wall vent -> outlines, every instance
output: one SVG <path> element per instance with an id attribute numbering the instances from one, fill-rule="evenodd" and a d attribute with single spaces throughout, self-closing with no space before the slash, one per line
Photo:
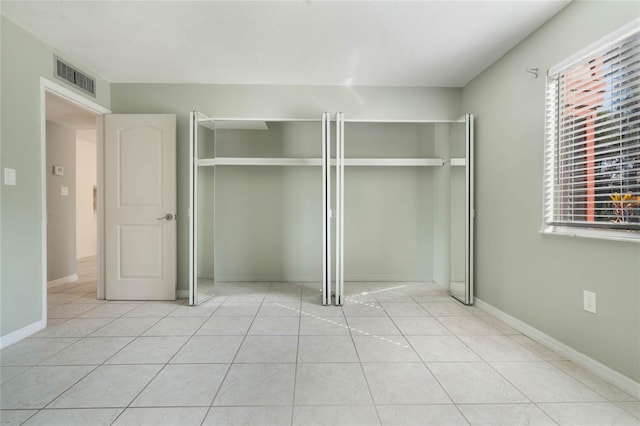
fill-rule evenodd
<path id="1" fill-rule="evenodd" d="M 96 98 L 95 87 L 95 79 L 78 70 L 64 61 L 57 57 L 54 57 L 55 63 L 55 76 L 71 84 L 80 90 Z"/>

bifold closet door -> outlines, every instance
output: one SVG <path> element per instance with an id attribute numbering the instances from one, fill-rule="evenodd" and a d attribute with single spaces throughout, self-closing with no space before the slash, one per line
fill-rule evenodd
<path id="1" fill-rule="evenodd" d="M 196 179 L 197 173 L 197 160 L 196 156 L 197 148 L 197 111 L 190 111 L 189 116 L 190 139 L 189 148 L 189 208 L 188 212 L 189 242 L 188 252 L 189 260 L 189 305 L 197 305 L 197 283 L 196 274 L 197 268 L 196 247 L 195 220 L 196 222 L 195 205 L 197 197 Z"/>
<path id="2" fill-rule="evenodd" d="M 463 303 L 468 305 L 473 304 L 474 270 L 474 218 L 475 214 L 474 201 L 474 154 L 473 115 L 467 114 L 451 126 L 451 141 L 452 151 L 458 149 L 464 152 L 456 153 L 452 152 L 452 157 L 458 157 L 451 160 L 450 185 L 450 209 L 451 213 L 450 234 L 450 294 Z"/>
<path id="3" fill-rule="evenodd" d="M 321 119 L 322 153 L 322 278 L 323 282 L 322 295 L 322 301 L 323 305 L 330 305 L 332 301 L 332 240 L 331 236 L 332 232 L 332 224 L 331 220 L 332 216 L 331 189 L 331 121 L 329 112 L 324 112 Z"/>
<path id="4" fill-rule="evenodd" d="M 344 199 L 344 113 L 339 111 L 336 115 L 336 216 L 335 222 L 336 244 L 336 253 L 335 282 L 336 280 L 335 301 L 335 305 L 342 305 L 344 297 Z"/>
<path id="5" fill-rule="evenodd" d="M 189 305 L 195 306 L 203 302 L 213 295 L 213 224 L 215 169 L 213 165 L 215 160 L 215 122 L 198 111 L 191 111 L 189 118 L 190 129 L 189 160 L 189 207 L 188 211 L 189 243 L 188 249 L 189 263 Z"/>
<path id="6" fill-rule="evenodd" d="M 323 200 L 322 204 L 323 250 L 323 305 L 332 305 L 332 295 L 336 305 L 342 305 L 344 296 L 344 187 L 344 114 L 340 112 L 336 113 L 335 120 L 336 141 L 335 146 L 335 155 L 332 154 L 331 133 L 332 122 L 330 113 L 326 112 L 322 114 L 322 192 Z M 335 281 L 331 278 L 335 275 Z"/>

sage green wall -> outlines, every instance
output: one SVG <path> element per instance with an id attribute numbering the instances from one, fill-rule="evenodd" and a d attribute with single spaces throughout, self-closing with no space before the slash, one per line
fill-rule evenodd
<path id="1" fill-rule="evenodd" d="M 215 201 L 220 207 L 215 213 L 215 250 L 216 280 L 223 281 L 321 281 L 321 167 L 271 167 L 215 166 Z M 345 171 L 345 280 L 350 281 L 429 281 L 433 280 L 434 236 L 434 209 L 446 203 L 433 195 L 435 167 L 347 167 Z M 268 130 L 217 130 L 215 140 L 217 157 L 286 157 L 321 158 L 320 121 L 294 122 L 268 122 Z M 448 128 L 449 124 L 381 123 L 350 123 L 345 124 L 345 158 L 406 158 L 434 157 L 435 147 L 435 126 Z M 210 244 L 214 240 L 210 226 L 214 216 L 211 167 L 201 167 L 199 171 L 199 214 L 198 218 L 199 276 L 210 279 L 213 256 Z M 206 130 L 202 126 L 199 136 L 203 137 Z"/>
<path id="2" fill-rule="evenodd" d="M 196 198 L 197 208 L 197 221 L 195 233 L 197 239 L 198 271 L 196 271 L 197 277 L 208 279 L 214 279 L 214 224 L 215 200 L 214 195 L 215 172 L 214 167 L 198 167 L 197 174 L 197 194 Z M 198 129 L 198 158 L 214 158 L 214 148 L 215 134 L 214 130 L 199 124 Z"/>
<path id="3" fill-rule="evenodd" d="M 435 208 L 441 200 L 434 197 L 434 177 L 437 167 L 345 167 L 345 197 L 344 273 L 346 281 L 432 281 L 434 266 L 434 226 Z M 345 123 L 345 158 L 408 158 L 435 157 L 435 124 Z"/>
<path id="4" fill-rule="evenodd" d="M 43 263 L 41 259 L 42 235 L 42 180 L 41 159 L 40 80 L 42 76 L 64 87 L 70 87 L 53 77 L 53 54 L 57 55 L 82 69 L 82 64 L 77 63 L 33 36 L 2 16 L 0 20 L 1 90 L 1 129 L 0 168 L 14 168 L 17 172 L 17 186 L 0 185 L 2 210 L 0 215 L 1 237 L 0 318 L 0 335 L 4 336 L 42 319 L 42 297 Z M 110 103 L 110 88 L 108 83 L 89 70 L 83 69 L 96 77 L 97 98 L 93 101 L 108 108 Z"/>
<path id="5" fill-rule="evenodd" d="M 278 119 L 319 119 L 323 111 L 344 111 L 347 118 L 354 119 L 407 120 L 455 120 L 460 114 L 460 89 L 450 88 L 387 88 L 365 87 L 301 86 L 255 86 L 172 84 L 115 84 L 111 85 L 111 108 L 114 113 L 174 113 L 178 116 L 177 129 L 178 139 L 177 146 L 178 211 L 179 217 L 187 218 L 188 198 L 189 137 L 188 110 L 198 110 L 212 117 L 224 117 Z M 188 225 L 186 219 L 178 222 L 178 290 L 188 289 Z"/>
<path id="6" fill-rule="evenodd" d="M 444 287 L 449 286 L 450 276 L 450 269 L 449 265 L 450 259 L 450 175 L 451 169 L 450 162 L 446 162 L 443 166 L 436 169 L 433 173 L 433 184 L 434 196 L 437 201 L 434 206 L 434 223 L 433 236 L 434 240 L 433 263 L 433 281 L 437 284 Z M 435 142 L 434 151 L 435 157 L 447 160 L 450 159 L 450 148 L 451 124 L 447 123 L 439 123 L 434 126 L 434 138 Z"/>
<path id="7" fill-rule="evenodd" d="M 215 253 L 216 279 L 220 281 L 315 281 L 321 280 L 321 208 L 321 167 L 278 167 L 216 166 L 215 201 L 219 207 L 216 211 L 215 224 Z M 319 158 L 321 154 L 320 133 L 320 122 L 269 122 L 267 130 L 216 130 L 216 156 L 221 157 L 288 157 Z M 200 201 L 209 202 L 214 193 L 208 193 Z"/>
<path id="8" fill-rule="evenodd" d="M 636 380 L 640 380 L 640 244 L 546 235 L 541 234 L 543 166 L 545 70 L 639 16 L 640 7 L 637 2 L 577 2 L 572 3 L 466 86 L 463 91 L 463 110 L 474 112 L 476 119 L 476 293 L 478 298 L 540 330 L 579 351 Z M 583 289 L 597 293 L 597 315 L 583 311 Z M 541 72 L 537 79 L 525 71 L 528 67 L 539 67 Z"/>
<path id="9" fill-rule="evenodd" d="M 46 162 L 47 210 L 47 281 L 52 281 L 74 275 L 76 271 L 76 130 L 47 120 L 46 125 Z M 62 176 L 52 174 L 54 165 L 63 167 L 64 171 Z M 61 186 L 67 186 L 69 193 L 65 196 L 61 195 Z"/>

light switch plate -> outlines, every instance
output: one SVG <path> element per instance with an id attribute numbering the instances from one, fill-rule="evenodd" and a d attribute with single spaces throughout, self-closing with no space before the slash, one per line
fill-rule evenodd
<path id="1" fill-rule="evenodd" d="M 14 169 L 8 168 L 4 168 L 4 184 L 7 185 L 12 186 L 16 185 L 16 170 Z"/>
<path id="2" fill-rule="evenodd" d="M 53 166 L 53 174 L 56 176 L 64 176 L 64 167 L 62 166 Z"/>
<path id="3" fill-rule="evenodd" d="M 69 194 L 69 187 L 65 186 L 61 186 L 60 189 L 60 194 L 63 196 L 68 196 Z"/>
<path id="4" fill-rule="evenodd" d="M 595 313 L 593 314 L 597 313 L 596 306 L 596 295 L 594 292 L 586 291 L 587 290 L 583 291 L 583 298 L 584 310 L 588 312 Z"/>

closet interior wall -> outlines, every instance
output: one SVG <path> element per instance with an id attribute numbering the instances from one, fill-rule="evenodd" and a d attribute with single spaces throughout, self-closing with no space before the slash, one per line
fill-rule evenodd
<path id="1" fill-rule="evenodd" d="M 212 217 L 215 236 L 212 241 L 213 259 L 209 254 L 201 253 L 199 263 L 215 264 L 215 281 L 321 281 L 321 275 L 321 171 L 319 166 L 217 164 L 205 169 L 215 169 L 215 190 L 206 196 L 215 198 L 215 209 L 198 213 Z M 319 122 L 270 122 L 261 129 L 215 129 L 215 157 L 217 161 L 253 159 L 320 159 Z"/>
<path id="2" fill-rule="evenodd" d="M 198 257 L 198 266 L 197 277 L 202 280 L 215 280 L 214 265 L 214 259 L 215 225 L 215 177 L 216 169 L 212 167 L 196 167 L 197 179 L 197 193 L 196 197 L 197 219 L 196 241 Z M 215 157 L 215 131 L 212 123 L 205 122 L 199 125 L 198 134 L 197 156 L 204 159 Z"/>
<path id="3" fill-rule="evenodd" d="M 220 282 L 276 282 L 322 281 L 322 238 L 321 121 L 270 121 L 252 123 L 246 127 L 213 122 L 207 127 L 199 126 L 197 157 L 197 235 L 198 279 Z M 394 122 L 345 122 L 345 218 L 344 267 L 345 281 L 432 281 L 447 287 L 455 270 L 451 256 L 459 245 L 451 224 L 457 224 L 460 215 L 464 218 L 464 206 L 452 217 L 452 212 L 465 197 L 452 197 L 452 192 L 464 189 L 464 167 L 452 167 L 449 159 L 454 155 L 464 158 L 464 145 L 451 145 L 458 127 L 464 131 L 464 126 L 458 123 Z M 380 165 L 380 161 L 398 159 L 441 159 L 440 165 Z M 335 158 L 335 123 L 331 124 L 331 156 Z M 290 159 L 300 165 L 282 165 Z M 335 191 L 335 173 L 332 177 L 332 186 Z"/>
<path id="4" fill-rule="evenodd" d="M 438 166 L 349 166 L 348 160 L 357 158 L 378 159 L 422 159 L 435 157 L 435 124 L 345 122 L 345 188 L 344 281 L 432 281 L 434 276 L 434 252 L 440 248 L 435 247 L 435 209 L 440 201 L 435 197 L 434 178 Z"/>
<path id="5" fill-rule="evenodd" d="M 466 185 L 466 164 L 459 164 L 448 167 L 449 175 L 449 186 L 448 190 L 449 198 L 449 206 L 447 214 L 450 220 L 448 227 L 449 234 L 447 239 L 450 247 L 448 251 L 449 255 L 448 263 L 450 273 L 444 283 L 450 283 L 452 294 L 462 300 L 465 300 L 465 289 L 467 285 L 466 269 L 466 232 L 467 220 L 465 203 L 467 194 Z M 465 138 L 466 123 L 459 122 L 450 124 L 449 158 L 457 158 L 464 159 L 466 154 Z M 448 162 L 455 164 L 455 160 Z"/>

